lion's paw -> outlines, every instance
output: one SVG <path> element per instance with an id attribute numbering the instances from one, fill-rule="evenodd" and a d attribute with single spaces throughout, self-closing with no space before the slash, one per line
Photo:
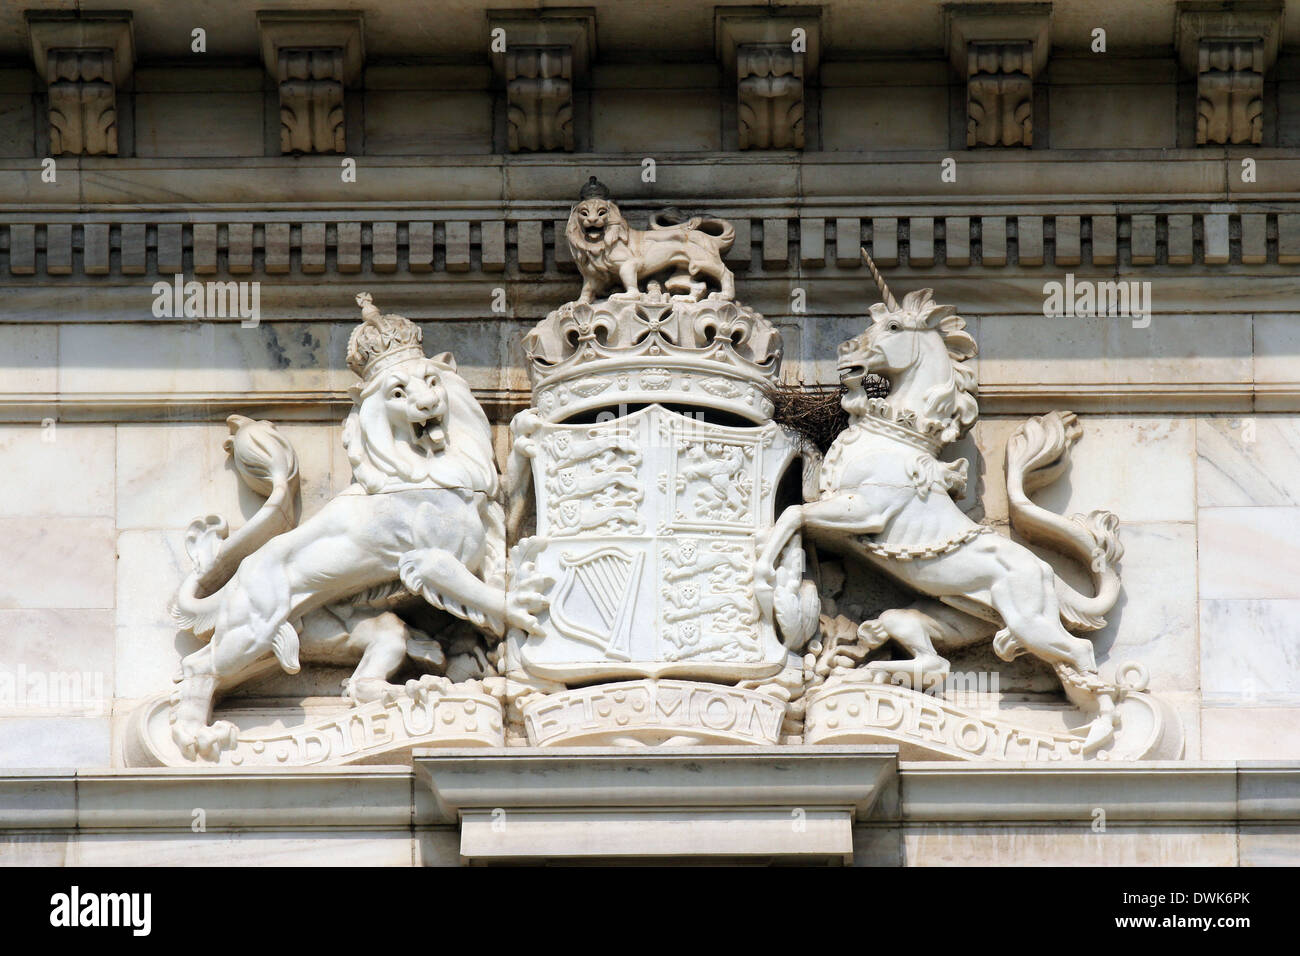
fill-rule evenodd
<path id="1" fill-rule="evenodd" d="M 452 681 L 446 677 L 426 674 L 417 679 L 407 681 L 405 687 L 407 694 L 421 704 L 426 704 L 431 696 L 435 698 L 449 692 L 452 686 Z"/>
<path id="2" fill-rule="evenodd" d="M 544 633 L 536 616 L 549 608 L 549 598 L 547 594 L 555 584 L 555 579 L 537 571 L 535 565 L 531 561 L 522 567 L 516 581 L 506 594 L 506 618 L 510 625 L 532 634 Z"/>
<path id="3" fill-rule="evenodd" d="M 343 696 L 351 701 L 354 707 L 380 700 L 385 705 L 393 703 L 404 689 L 401 685 L 393 684 L 382 678 L 353 677 L 342 681 Z"/>
<path id="4" fill-rule="evenodd" d="M 416 552 L 403 555 L 400 559 L 398 565 L 399 578 L 406 589 L 415 594 L 421 594 L 425 589 L 425 583 L 419 572 L 419 567 Z"/>
<path id="5" fill-rule="evenodd" d="M 219 720 L 210 725 L 181 721 L 176 722 L 172 728 L 173 739 L 187 759 L 194 760 L 204 759 L 216 762 L 222 752 L 234 749 L 238 743 L 238 728 L 230 722 Z"/>

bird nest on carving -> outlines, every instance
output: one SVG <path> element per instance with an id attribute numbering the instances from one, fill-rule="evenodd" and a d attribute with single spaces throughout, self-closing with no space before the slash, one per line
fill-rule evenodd
<path id="1" fill-rule="evenodd" d="M 809 444 L 824 454 L 836 438 L 848 426 L 848 416 L 840 403 L 847 389 L 841 385 L 808 385 L 800 381 L 783 381 L 765 388 L 765 395 L 774 407 L 772 417 L 775 422 L 793 429 Z M 887 380 L 871 374 L 863 382 L 863 388 L 869 397 L 884 397 L 888 392 Z"/>

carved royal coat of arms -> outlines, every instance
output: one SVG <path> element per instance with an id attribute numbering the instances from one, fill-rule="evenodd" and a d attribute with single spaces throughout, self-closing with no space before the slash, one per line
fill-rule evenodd
<path id="1" fill-rule="evenodd" d="M 358 378 L 344 435 L 355 483 L 305 521 L 295 511 L 298 458 L 272 424 L 233 415 L 228 446 L 240 478 L 266 502 L 236 533 L 218 515 L 195 519 L 186 537 L 194 569 L 171 601 L 175 620 L 203 645 L 184 659 L 174 690 L 143 704 L 133 717 L 124 755 L 134 765 L 302 766 L 397 760 L 416 746 L 487 746 L 895 743 L 906 757 L 982 760 L 1158 759 L 1181 755 L 1181 728 L 1136 665 L 1100 667 L 1089 634 L 1101 628 L 1120 595 L 1120 519 L 1105 510 L 1066 518 L 1034 504 L 1029 494 L 1064 474 L 1081 431 L 1073 414 L 1057 411 L 1024 422 L 1006 446 L 1010 520 L 1021 537 L 1087 569 L 1091 587 L 1073 588 L 1041 556 L 956 507 L 968 464 L 946 453 L 978 420 L 975 344 L 954 308 L 935 303 L 928 289 L 895 299 L 868 258 L 882 295 L 864 332 L 840 347 L 843 420 L 825 453 L 779 409 L 782 339 L 772 323 L 735 299 L 735 280 L 722 259 L 735 234 L 724 220 L 657 213 L 646 230 L 634 229 L 594 177 L 572 211 L 566 234 L 584 281 L 579 297 L 554 311 L 524 338 L 532 406 L 514 416 L 505 473 L 498 472 L 488 421 L 448 353 L 426 357 L 418 327 L 359 296 L 364 318 L 349 342 L 349 363 Z M 952 653 L 985 644 L 1003 661 L 1025 655 L 1056 676 L 1061 702 L 1039 714 L 989 712 L 949 693 Z M 275 670 L 291 674 L 317 663 L 354 668 L 340 698 L 290 716 L 228 706 L 230 691 Z M 844 580 L 874 574 L 915 595 L 862 621 L 844 616 L 835 600 Z"/>

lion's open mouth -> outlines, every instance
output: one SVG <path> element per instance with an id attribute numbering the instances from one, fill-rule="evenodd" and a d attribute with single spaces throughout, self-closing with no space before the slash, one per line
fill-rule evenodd
<path id="1" fill-rule="evenodd" d="M 410 421 L 412 445 L 422 450 L 440 451 L 444 444 L 444 436 L 439 418 L 434 417 L 427 419 Z"/>
<path id="2" fill-rule="evenodd" d="M 604 231 L 603 227 L 595 226 L 584 227 L 583 233 L 587 241 L 595 243 L 601 241 L 604 236 Z"/>

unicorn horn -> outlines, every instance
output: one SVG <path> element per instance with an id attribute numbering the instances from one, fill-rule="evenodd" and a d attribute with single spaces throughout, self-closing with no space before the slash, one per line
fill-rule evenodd
<path id="1" fill-rule="evenodd" d="M 899 311 L 899 306 L 889 290 L 883 278 L 864 246 L 861 253 L 881 293 L 882 299 L 891 311 Z"/>

